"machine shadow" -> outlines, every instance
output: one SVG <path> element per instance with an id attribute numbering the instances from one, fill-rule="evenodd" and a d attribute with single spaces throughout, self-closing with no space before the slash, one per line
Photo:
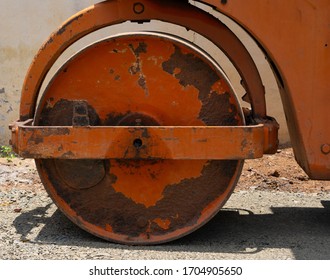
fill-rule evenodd
<path id="1" fill-rule="evenodd" d="M 119 248 L 137 251 L 142 250 L 167 251 L 218 253 L 232 253 L 246 255 L 255 254 L 267 248 L 291 249 L 296 259 L 303 259 L 330 260 L 330 201 L 322 201 L 323 208 L 271 208 L 272 214 L 257 214 L 241 209 L 224 209 L 207 224 L 195 232 L 183 238 L 166 244 L 155 246 L 127 246 L 110 243 L 95 237 L 77 227 L 57 209 L 51 217 L 46 217 L 46 213 L 51 205 L 34 209 L 17 217 L 14 223 L 17 233 L 21 235 L 22 240 L 27 239 L 28 235 L 37 227 L 43 227 L 32 242 L 34 243 L 76 246 L 84 246 L 92 248 L 108 249 Z"/>

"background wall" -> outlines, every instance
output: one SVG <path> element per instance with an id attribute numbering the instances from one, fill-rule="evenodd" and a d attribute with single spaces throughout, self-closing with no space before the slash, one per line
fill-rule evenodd
<path id="1" fill-rule="evenodd" d="M 64 21 L 72 15 L 82 9 L 100 1 L 84 0 L 6 0 L 0 0 L 0 112 L 0 145 L 7 145 L 10 135 L 8 128 L 8 124 L 14 121 L 18 118 L 21 87 L 27 70 L 35 54 L 47 37 Z M 223 19 L 239 36 L 246 45 L 254 58 L 261 73 L 266 88 L 268 109 L 268 114 L 275 117 L 281 125 L 280 134 L 280 142 L 285 145 L 289 140 L 285 119 L 276 83 L 266 60 L 264 56 L 249 37 L 238 27 L 232 24 L 229 20 Z M 183 29 L 179 29 L 175 31 L 177 34 L 193 38 L 196 43 L 201 43 L 205 49 L 215 57 L 224 68 L 239 95 L 243 95 L 243 91 L 239 84 L 239 78 L 233 69 L 221 54 L 201 38 L 195 38 L 195 34 L 189 34 Z M 124 24 L 123 26 L 117 27 L 100 32 L 96 35 L 89 38 L 90 42 L 109 34 L 109 32 L 120 32 L 141 29 L 141 26 Z M 156 22 L 152 22 L 147 28 L 165 30 L 168 32 L 173 32 L 173 27 Z M 88 40 L 74 48 L 65 55 L 68 57 L 86 43 Z M 143 29 L 147 29 L 144 25 Z"/>

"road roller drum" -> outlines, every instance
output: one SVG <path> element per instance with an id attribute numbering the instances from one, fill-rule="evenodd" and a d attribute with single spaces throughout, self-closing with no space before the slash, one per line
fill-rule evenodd
<path id="1" fill-rule="evenodd" d="M 168 35 L 153 33 L 138 33 L 116 36 L 89 46 L 69 60 L 52 79 L 39 104 L 34 124 L 38 126 L 144 126 L 237 126 L 244 124 L 244 118 L 235 95 L 230 84 L 221 70 L 209 57 L 193 45 Z M 241 172 L 242 160 L 175 160 L 159 158 L 139 159 L 139 154 L 147 144 L 140 138 L 131 140 L 128 146 L 136 151 L 136 158 L 128 159 L 123 158 L 98 160 L 82 159 L 77 160 L 63 159 L 37 159 L 37 167 L 41 178 L 52 199 L 66 215 L 86 230 L 106 239 L 125 243 L 144 244 L 165 242 L 189 233 L 203 224 L 218 212 L 231 193 Z"/>
<path id="2" fill-rule="evenodd" d="M 11 125 L 13 149 L 22 157 L 34 158 L 42 182 L 53 201 L 64 214 L 79 227 L 103 239 L 124 244 L 141 245 L 159 244 L 180 238 L 201 227 L 219 212 L 231 195 L 240 177 L 244 160 L 258 158 L 277 151 L 279 127 L 275 119 L 267 116 L 265 90 L 258 70 L 249 52 L 233 32 L 218 19 L 187 1 L 169 1 L 151 0 L 135 1 L 109 0 L 97 4 L 76 14 L 51 35 L 34 58 L 23 85 L 19 120 Z M 234 1 L 203 1 L 239 22 L 251 33 L 265 52 L 277 76 L 285 107 L 292 133 L 295 152 L 302 167 L 314 178 L 329 179 L 329 158 L 324 148 L 327 143 L 312 144 L 323 139 L 328 132 L 321 131 L 318 138 L 312 139 L 298 133 L 301 129 L 293 102 L 300 108 L 295 94 L 289 90 L 295 88 L 295 77 L 283 78 L 285 60 L 277 52 L 278 44 L 269 39 L 268 33 L 259 29 L 261 25 L 245 22 L 245 13 L 248 9 L 238 9 L 235 4 L 248 5 Z M 47 75 L 64 51 L 86 36 L 103 28 L 127 22 L 143 24 L 156 20 L 189 29 L 206 39 L 227 57 L 241 78 L 245 93 L 243 100 L 249 103 L 249 108 L 243 108 L 220 62 L 187 37 L 175 35 L 168 31 L 138 31 L 112 34 L 84 47 L 64 62 L 47 82 Z M 309 143 L 323 155 L 313 157 L 303 147 Z"/>

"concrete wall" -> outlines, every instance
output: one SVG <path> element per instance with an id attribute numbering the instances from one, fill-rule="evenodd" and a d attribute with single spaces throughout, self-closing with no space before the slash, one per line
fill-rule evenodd
<path id="1" fill-rule="evenodd" d="M 8 128 L 9 123 L 15 121 L 18 117 L 18 111 L 21 87 L 27 70 L 36 52 L 52 31 L 53 31 L 64 21 L 73 14 L 90 5 L 102 1 L 82 0 L 41 0 L 0 0 L 0 105 L 0 145 L 8 144 L 10 134 Z M 261 72 L 266 88 L 268 104 L 268 114 L 275 117 L 281 123 L 280 138 L 281 143 L 285 143 L 289 141 L 284 115 L 276 83 L 265 59 L 263 55 L 256 47 L 252 41 L 237 27 L 228 22 L 247 45 L 255 59 Z M 132 25 L 125 25 L 100 32 L 96 35 L 89 38 L 90 42 L 112 32 L 124 31 L 130 29 L 140 30 L 142 26 Z M 239 95 L 243 94 L 242 88 L 239 85 L 239 78 L 231 66 L 229 65 L 224 67 L 227 73 Z M 219 60 L 222 66 L 228 64 L 222 54 L 215 50 L 200 38 L 197 37 L 196 42 L 199 43 Z M 159 23 L 153 23 L 147 28 L 165 30 L 168 32 L 172 32 L 173 27 Z M 67 53 L 66 58 L 80 47 L 78 45 Z M 174 32 L 181 35 L 187 32 L 183 29 L 179 29 Z M 187 37 L 195 38 L 195 34 L 188 34 Z M 82 47 L 89 40 L 80 44 Z"/>

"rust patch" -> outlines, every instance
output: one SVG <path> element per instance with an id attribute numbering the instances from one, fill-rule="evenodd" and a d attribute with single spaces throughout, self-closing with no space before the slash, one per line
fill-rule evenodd
<path id="1" fill-rule="evenodd" d="M 146 96 L 149 96 L 149 91 L 147 85 L 145 76 L 143 74 L 141 75 L 140 76 L 140 77 L 138 81 L 139 86 L 145 91 Z"/>
<path id="2" fill-rule="evenodd" d="M 101 125 L 106 126 L 114 126 L 119 125 L 122 119 L 126 117 L 126 116 L 131 114 L 130 110 L 129 112 L 128 110 L 127 112 L 123 114 L 115 113 L 115 112 L 107 114 L 107 115 L 106 119 L 101 121 Z"/>
<path id="3" fill-rule="evenodd" d="M 81 218 L 87 222 L 100 227 L 106 229 L 110 226 L 113 233 L 126 235 L 128 239 L 131 237 L 137 237 L 148 232 L 153 235 L 162 235 L 190 225 L 194 225 L 198 220 L 203 209 L 226 191 L 237 166 L 235 161 L 215 161 L 211 162 L 205 166 L 201 176 L 198 178 L 184 180 L 177 184 L 171 185 L 166 188 L 163 194 L 163 199 L 159 201 L 155 206 L 148 208 L 141 204 L 135 202 L 121 193 L 114 190 L 113 186 L 117 179 L 115 175 L 108 173 L 106 176 L 98 185 L 91 189 L 87 189 L 83 191 L 66 187 L 66 183 L 58 179 L 52 160 L 43 160 L 44 168 L 48 170 L 49 178 L 55 188 L 57 195 L 63 199 Z M 165 225 L 159 223 L 159 221 L 166 221 Z M 204 191 L 206 185 L 208 190 Z"/>
<path id="4" fill-rule="evenodd" d="M 45 106 L 42 111 L 40 117 L 39 122 L 38 120 L 37 125 L 44 126 L 72 126 L 73 122 L 74 112 L 76 101 L 61 99 L 52 107 Z M 100 125 L 100 120 L 95 110 L 85 101 L 84 102 L 86 105 L 88 111 L 87 116 L 88 114 L 89 124 L 95 126 Z"/>
<path id="5" fill-rule="evenodd" d="M 30 138 L 28 139 L 29 144 L 38 144 L 43 143 L 43 138 L 48 136 L 59 135 L 66 135 L 70 134 L 70 130 L 67 128 L 58 128 L 55 130 L 46 128 L 39 132 L 34 132 Z M 29 130 L 28 128 L 27 130 Z"/>
<path id="6" fill-rule="evenodd" d="M 133 75 L 139 74 L 138 84 L 144 91 L 146 96 L 148 97 L 149 95 L 149 90 L 147 86 L 146 77 L 143 72 L 142 69 L 142 62 L 141 57 L 140 57 L 142 53 L 147 53 L 147 47 L 146 43 L 142 42 L 139 42 L 138 47 L 134 48 L 133 44 L 129 44 L 129 47 L 136 59 L 136 63 L 135 63 L 129 68 L 129 72 Z"/>
<path id="7" fill-rule="evenodd" d="M 90 188 L 95 186 L 102 181 L 105 176 L 105 164 L 103 160 L 63 160 L 59 161 L 55 161 L 55 165 L 58 172 L 64 182 L 69 186 L 76 189 L 83 189 Z"/>
<path id="8" fill-rule="evenodd" d="M 69 126 L 74 125 L 78 126 L 91 125 L 100 125 L 100 120 L 94 109 L 85 101 L 73 101 L 61 99 L 53 107 L 45 106 L 41 113 L 41 117 L 39 121 L 39 126 Z M 53 163 L 58 175 L 66 185 L 72 188 L 81 189 L 91 188 L 99 183 L 105 176 L 105 161 L 99 160 L 58 160 L 54 159 Z M 57 133 L 63 134 L 67 134 L 71 131 L 65 128 L 57 128 Z M 56 131 L 44 129 L 43 135 L 56 134 Z M 69 157 L 73 155 L 71 151 L 69 151 L 62 157 Z M 29 140 L 42 141 L 38 138 Z"/>
<path id="9" fill-rule="evenodd" d="M 229 88 L 224 86 L 222 87 L 216 87 L 217 84 L 226 84 L 211 65 L 199 57 L 191 53 L 185 54 L 175 45 L 175 50 L 170 59 L 162 64 L 164 70 L 177 78 L 183 87 L 192 86 L 196 88 L 199 93 L 198 97 L 202 103 L 202 107 L 200 111 L 199 118 L 201 120 L 207 125 L 212 126 L 225 126 L 238 125 L 238 110 L 235 104 L 232 104 L 231 100 L 233 93 L 229 92 Z M 223 92 L 215 91 L 219 89 L 225 90 Z"/>
<path id="10" fill-rule="evenodd" d="M 34 135 L 34 134 L 28 139 L 28 143 L 30 144 L 34 144 L 38 145 L 39 144 L 44 142 L 42 141 L 44 141 L 42 136 L 38 135 Z"/>
<path id="11" fill-rule="evenodd" d="M 137 58 L 139 58 L 142 53 L 147 53 L 147 44 L 144 42 L 139 42 L 138 47 L 134 48 L 133 44 L 129 44 L 130 49 L 131 49 Z"/>
<path id="12" fill-rule="evenodd" d="M 203 164 L 207 161 L 195 161 L 191 162 L 187 161 L 179 161 L 167 160 L 159 161 L 156 166 L 155 161 L 143 160 L 135 161 L 133 165 L 128 160 L 128 165 L 123 165 L 121 161 L 119 165 L 117 161 L 111 163 L 112 168 L 110 171 L 117 176 L 118 180 L 113 186 L 116 191 L 123 193 L 126 197 L 131 198 L 134 202 L 142 204 L 147 207 L 155 206 L 163 197 L 164 188 L 169 184 L 175 184 L 180 182 L 184 178 L 198 178 L 201 174 L 203 168 Z M 188 168 L 183 168 L 185 166 Z"/>

